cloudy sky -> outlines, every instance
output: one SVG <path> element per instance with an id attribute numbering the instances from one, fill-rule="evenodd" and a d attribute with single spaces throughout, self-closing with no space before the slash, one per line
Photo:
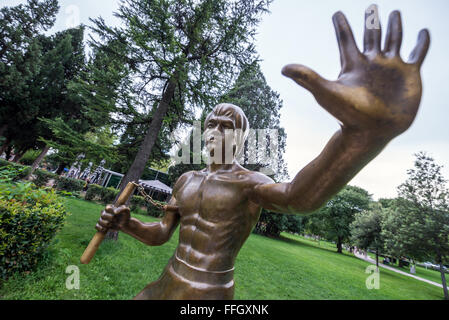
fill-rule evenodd
<path id="1" fill-rule="evenodd" d="M 364 11 L 373 2 L 362 0 L 319 0 L 311 1 L 289 0 L 275 0 L 270 7 L 271 13 L 264 16 L 257 37 L 257 49 L 262 60 L 261 66 L 270 86 L 280 94 L 284 104 L 281 114 L 281 124 L 285 127 L 288 137 L 285 157 L 288 165 L 291 178 L 310 161 L 319 154 L 331 136 L 338 128 L 337 122 L 318 105 L 310 93 L 282 75 L 280 71 L 284 65 L 291 63 L 299 63 L 309 66 L 328 79 L 336 79 L 340 71 L 340 59 L 331 16 L 340 9 L 347 17 L 352 27 L 358 46 L 362 47 L 364 19 Z M 449 20 L 447 16 L 449 5 L 448 0 L 378 0 L 381 23 L 385 29 L 389 13 L 397 8 L 402 13 L 404 37 L 401 55 L 406 61 L 415 44 L 419 30 L 426 27 L 430 30 L 432 41 L 428 55 L 422 69 L 424 91 L 420 110 L 414 123 L 410 129 L 390 143 L 383 152 L 357 175 L 350 183 L 367 189 L 375 198 L 396 196 L 396 187 L 406 179 L 406 169 L 413 167 L 413 154 L 419 151 L 426 151 L 440 164 L 444 165 L 444 176 L 449 179 L 449 62 Z M 118 0 L 60 0 L 61 9 L 53 32 L 78 23 L 90 25 L 89 18 L 101 16 L 110 24 L 118 23 L 112 14 L 118 7 Z M 1 0 L 0 5 L 16 5 L 26 1 L 10 0 Z"/>

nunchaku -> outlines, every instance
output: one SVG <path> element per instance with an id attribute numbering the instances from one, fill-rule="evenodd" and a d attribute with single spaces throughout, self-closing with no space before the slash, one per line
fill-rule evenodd
<path id="1" fill-rule="evenodd" d="M 105 237 L 107 231 L 103 232 L 97 231 L 86 248 L 83 254 L 80 259 L 81 264 L 88 264 L 91 260 L 95 254 Z M 129 182 L 114 204 L 115 207 L 118 207 L 127 203 L 129 199 L 133 194 L 137 186 L 146 199 L 148 197 L 150 202 L 154 205 L 156 205 L 159 207 L 148 195 L 144 194 L 143 189 L 140 185 L 134 182 Z M 178 211 L 178 206 L 165 205 L 159 208 L 166 211 Z"/>
<path id="2" fill-rule="evenodd" d="M 83 254 L 80 259 L 81 264 L 88 264 L 91 260 L 95 254 L 105 237 L 106 232 L 97 231 L 86 248 Z M 129 182 L 114 204 L 115 207 L 118 207 L 127 203 L 129 198 L 131 197 L 135 190 L 136 186 L 133 182 Z"/>

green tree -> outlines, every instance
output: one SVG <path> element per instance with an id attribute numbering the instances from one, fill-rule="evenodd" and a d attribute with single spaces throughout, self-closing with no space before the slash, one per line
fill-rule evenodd
<path id="1" fill-rule="evenodd" d="M 36 109 L 34 101 L 30 101 L 30 93 L 29 86 L 40 69 L 40 46 L 36 38 L 39 33 L 47 30 L 54 25 L 56 15 L 59 9 L 58 0 L 28 0 L 27 3 L 12 7 L 2 7 L 0 10 L 0 136 L 5 135 L 8 128 L 14 126 L 16 120 L 25 120 L 35 115 Z M 16 116 L 19 111 L 23 111 L 24 119 Z M 7 145 L 11 142 L 11 133 L 6 140 Z M 21 104 L 17 103 L 20 100 Z M 1 149 L 4 151 L 5 147 Z"/>
<path id="2" fill-rule="evenodd" d="M 278 141 L 274 142 L 277 146 L 277 151 L 276 155 L 269 154 L 261 155 L 248 140 L 246 143 L 241 163 L 245 168 L 255 171 L 265 170 L 275 181 L 280 182 L 288 179 L 288 172 L 283 156 L 285 152 L 286 140 L 286 134 L 284 129 L 280 125 L 280 110 L 283 104 L 278 93 L 273 90 L 268 84 L 257 61 L 255 61 L 244 68 L 240 73 L 233 87 L 224 95 L 220 98 L 220 102 L 234 104 L 240 107 L 248 118 L 250 129 L 276 130 Z M 255 228 L 255 232 L 261 234 L 278 237 L 282 231 L 296 232 L 300 232 L 302 228 L 302 217 L 298 216 L 273 213 L 263 209 L 258 223 Z M 268 133 L 265 138 L 268 146 L 270 137 Z M 259 141 L 264 137 L 258 136 Z"/>
<path id="3" fill-rule="evenodd" d="M 381 203 L 372 203 L 369 209 L 355 214 L 354 219 L 350 226 L 351 239 L 351 243 L 359 248 L 366 250 L 371 249 L 376 252 L 376 265 L 378 268 L 379 255 L 379 251 L 382 251 L 384 247 L 384 239 L 382 235 L 382 225 L 383 209 Z"/>
<path id="4" fill-rule="evenodd" d="M 72 128 L 72 132 L 85 132 L 87 124 L 83 116 L 83 107 L 76 95 L 70 89 L 70 84 L 85 67 L 85 58 L 83 41 L 84 35 L 84 26 L 78 28 L 69 29 L 51 36 L 41 35 L 37 37 L 42 49 L 41 66 L 39 73 L 33 78 L 33 85 L 29 86 L 33 103 L 37 110 L 33 118 L 16 127 L 16 130 L 28 132 L 26 140 L 30 147 L 34 147 L 43 150 L 33 164 L 31 174 L 48 151 L 50 146 L 47 141 L 58 140 L 48 123 L 62 119 L 66 125 Z M 62 169 L 66 164 L 62 163 Z"/>
<path id="5" fill-rule="evenodd" d="M 220 98 L 220 102 L 234 104 L 240 107 L 244 112 L 252 129 L 275 130 L 278 136 L 278 141 L 276 141 L 277 149 L 276 155 L 267 154 L 265 155 L 258 155 L 253 159 L 257 161 L 250 161 L 251 153 L 256 153 L 248 141 L 246 143 L 243 158 L 242 165 L 251 170 L 260 170 L 266 168 L 270 169 L 266 173 L 274 178 L 275 181 L 285 181 L 289 178 L 286 164 L 283 157 L 285 152 L 286 140 L 286 134 L 284 128 L 280 126 L 280 110 L 284 104 L 277 93 L 268 85 L 257 61 L 256 61 L 243 69 L 232 88 L 225 95 Z M 267 144 L 271 141 L 268 133 L 266 137 Z"/>
<path id="6" fill-rule="evenodd" d="M 440 267 L 441 278 L 445 299 L 449 300 L 444 268 L 444 264 L 449 263 L 449 195 L 446 185 L 446 181 L 441 172 L 442 166 L 435 163 L 434 159 L 420 151 L 416 156 L 414 168 L 407 171 L 408 179 L 398 187 L 399 199 L 395 202 L 396 207 L 390 210 L 383 224 L 383 233 L 385 237 L 385 245 L 386 249 L 398 255 L 406 256 L 416 260 L 424 261 L 429 259 L 437 263 Z"/>
<path id="7" fill-rule="evenodd" d="M 126 50 L 110 50 L 109 53 L 128 63 L 132 73 L 135 110 L 144 114 L 147 121 L 145 135 L 133 162 L 122 181 L 121 188 L 125 187 L 128 182 L 138 180 L 141 176 L 149 159 L 163 123 L 173 124 L 192 117 L 194 108 L 211 106 L 223 90 L 228 88 L 242 64 L 252 62 L 255 51 L 252 41 L 261 14 L 267 11 L 268 1 L 245 0 L 241 1 L 209 0 L 198 1 L 188 0 L 125 0 L 115 15 L 121 20 L 123 27 L 110 28 L 101 18 L 93 20 L 95 24 L 94 30 L 100 39 L 120 42 L 126 46 Z M 92 42 L 93 47 L 100 48 L 103 40 Z"/>
<path id="8" fill-rule="evenodd" d="M 372 200 L 371 196 L 367 191 L 360 187 L 347 185 L 323 207 L 317 212 L 315 217 L 310 222 L 319 221 L 319 225 L 315 228 L 324 228 L 323 233 L 326 239 L 336 243 L 338 253 L 342 253 L 342 247 L 343 243 L 349 243 L 351 232 L 350 225 L 354 220 L 355 214 L 367 209 Z"/>
<path id="9" fill-rule="evenodd" d="M 267 129 L 276 130 L 278 134 L 277 149 L 277 155 L 268 155 L 263 158 L 259 156 L 254 159 L 258 161 L 250 161 L 250 152 L 257 152 L 251 148 L 247 140 L 242 158 L 240 162 L 244 167 L 250 170 L 260 170 L 269 167 L 272 171 L 267 173 L 272 176 L 276 181 L 283 181 L 288 179 L 288 175 L 286 166 L 283 156 L 285 151 L 286 139 L 286 134 L 284 129 L 280 125 L 280 110 L 282 107 L 282 101 L 277 93 L 268 85 L 257 61 L 255 61 L 242 70 L 231 89 L 219 99 L 219 103 L 231 103 L 240 107 L 244 112 L 248 119 L 250 128 L 255 129 Z M 268 212 L 263 209 L 259 221 L 255 228 L 255 232 L 261 234 L 278 237 L 282 231 L 299 232 L 302 230 L 302 217 Z M 181 163 L 171 167 L 169 171 L 171 183 L 174 183 L 180 175 L 187 171 L 203 169 L 206 165 L 205 163 L 197 164 L 193 164 L 193 152 L 190 147 L 190 164 Z M 204 125 L 204 120 L 211 109 L 204 109 L 201 116 L 202 128 Z M 193 146 L 192 131 L 189 136 L 190 140 L 190 146 Z M 267 134 L 267 143 L 270 136 Z M 204 146 L 204 140 L 201 145 Z"/>

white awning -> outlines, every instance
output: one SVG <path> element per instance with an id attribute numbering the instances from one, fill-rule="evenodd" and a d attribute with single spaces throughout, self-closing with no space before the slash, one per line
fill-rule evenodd
<path id="1" fill-rule="evenodd" d="M 172 194 L 172 188 L 169 187 L 160 181 L 158 180 L 139 180 L 139 184 L 140 184 L 145 187 L 158 191 L 169 194 Z"/>

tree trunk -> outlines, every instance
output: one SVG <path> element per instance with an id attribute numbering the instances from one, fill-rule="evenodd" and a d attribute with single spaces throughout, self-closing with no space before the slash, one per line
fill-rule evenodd
<path id="1" fill-rule="evenodd" d="M 379 267 L 379 260 L 378 249 L 376 249 L 376 264 L 377 270 Z"/>
<path id="2" fill-rule="evenodd" d="M 11 156 L 12 150 L 12 146 L 10 145 L 8 145 L 5 151 L 5 159 L 9 161 Z"/>
<path id="3" fill-rule="evenodd" d="M 20 162 L 19 161 L 28 150 L 27 148 L 26 150 L 22 151 L 18 151 L 15 155 L 12 161 L 12 162 L 16 163 Z"/>
<path id="4" fill-rule="evenodd" d="M 138 181 L 142 175 L 151 154 L 152 149 L 157 139 L 164 118 L 168 110 L 170 103 L 173 98 L 176 86 L 176 82 L 170 81 L 165 89 L 161 100 L 156 110 L 144 140 L 130 168 L 122 180 L 120 186 L 120 191 L 115 200 L 117 200 L 121 193 L 129 182 Z M 108 231 L 105 239 L 111 239 L 118 240 L 118 231 Z"/>
<path id="5" fill-rule="evenodd" d="M 65 162 L 61 162 L 63 163 L 60 163 L 57 170 L 56 169 L 56 174 L 59 175 L 61 175 L 63 173 L 64 169 L 67 164 Z"/>
<path id="6" fill-rule="evenodd" d="M 342 253 L 342 239 L 343 238 L 339 237 L 337 239 L 337 251 L 338 253 Z"/>
<path id="7" fill-rule="evenodd" d="M 449 300 L 448 291 L 445 275 L 445 272 L 443 268 L 444 267 L 442 262 L 440 262 L 440 271 L 442 282 L 444 294 L 444 298 L 445 300 Z"/>
<path id="8" fill-rule="evenodd" d="M 3 135 L 8 127 L 8 124 L 3 124 L 0 128 L 0 136 L 4 136 Z M 0 154 L 1 156 L 1 152 Z"/>
<path id="9" fill-rule="evenodd" d="M 0 156 L 4 153 L 9 146 L 10 142 L 9 138 L 7 138 L 5 142 L 3 144 L 0 149 Z"/>
<path id="10" fill-rule="evenodd" d="M 46 145 L 42 151 L 37 158 L 36 158 L 31 167 L 30 173 L 27 175 L 26 180 L 30 180 L 31 176 L 45 156 L 49 150 L 50 146 Z"/>

